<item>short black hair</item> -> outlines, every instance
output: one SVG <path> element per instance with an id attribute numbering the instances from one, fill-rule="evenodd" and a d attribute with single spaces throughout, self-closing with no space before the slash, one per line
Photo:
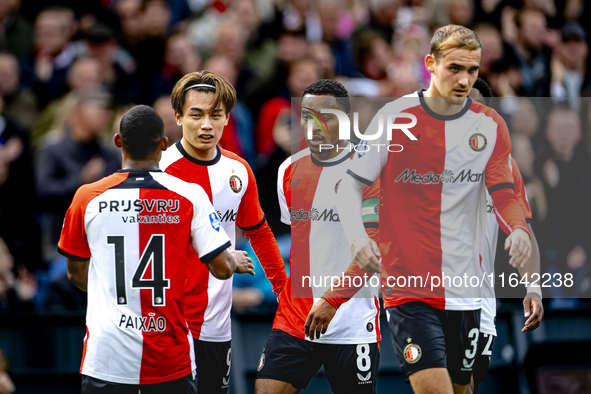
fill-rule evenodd
<path id="1" fill-rule="evenodd" d="M 490 104 L 491 97 L 493 97 L 493 94 L 491 89 L 487 82 L 485 81 L 481 78 L 477 78 L 473 86 L 473 89 L 477 89 L 483 97 L 485 105 L 489 106 Z"/>
<path id="2" fill-rule="evenodd" d="M 333 96 L 337 98 L 337 102 L 341 105 L 347 114 L 350 114 L 351 107 L 348 90 L 340 83 L 336 81 L 328 79 L 322 79 L 313 83 L 306 88 L 301 96 L 303 97 L 308 94 L 313 95 L 329 95 Z"/>
<path id="3" fill-rule="evenodd" d="M 132 159 L 139 160 L 145 160 L 154 154 L 157 150 L 164 136 L 164 124 L 162 119 L 152 107 L 145 105 L 138 105 L 129 110 L 121 119 L 119 132 L 123 148 L 130 154 Z"/>

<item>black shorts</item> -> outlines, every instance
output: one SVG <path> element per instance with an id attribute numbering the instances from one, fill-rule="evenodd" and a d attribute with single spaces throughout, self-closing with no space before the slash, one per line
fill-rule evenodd
<path id="1" fill-rule="evenodd" d="M 168 393 L 191 394 L 197 394 L 197 382 L 192 373 L 184 377 L 166 382 L 154 384 L 139 385 L 115 383 L 105 381 L 91 377 L 86 375 L 82 375 L 82 394 L 138 394 L 141 389 L 141 394 L 155 394 Z"/>
<path id="2" fill-rule="evenodd" d="M 229 386 L 231 365 L 231 341 L 223 342 L 207 342 L 199 340 L 194 340 L 195 358 L 197 369 L 197 377 L 199 393 L 226 394 Z"/>
<path id="3" fill-rule="evenodd" d="M 375 393 L 376 385 L 376 380 L 379 364 L 379 348 L 377 343 L 343 345 L 329 344 L 307 341 L 293 336 L 281 330 L 273 329 L 261 356 L 258 368 L 257 379 L 269 379 L 287 382 L 297 389 L 305 389 L 320 367 L 324 365 L 326 375 L 333 392 L 341 394 L 366 393 Z"/>
<path id="4" fill-rule="evenodd" d="M 473 369 L 473 373 L 474 383 L 476 388 L 482 383 L 486 380 L 494 343 L 495 336 L 491 334 L 488 334 L 480 332 L 480 335 L 478 343 L 478 348 L 476 358 Z"/>
<path id="5" fill-rule="evenodd" d="M 465 385 L 470 383 L 475 358 L 478 344 L 480 320 L 480 309 L 471 311 L 452 311 L 436 309 L 423 302 L 409 302 L 399 306 L 388 308 L 389 325 L 392 333 L 395 352 L 399 360 L 402 369 L 408 378 L 412 373 L 425 369 L 434 368 L 447 368 L 453 383 Z"/>

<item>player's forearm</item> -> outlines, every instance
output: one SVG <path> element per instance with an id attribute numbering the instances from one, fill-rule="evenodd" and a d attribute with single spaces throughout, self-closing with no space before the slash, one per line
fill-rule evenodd
<path id="1" fill-rule="evenodd" d="M 525 277 L 530 284 L 538 278 L 540 278 L 540 255 L 539 246 L 531 225 L 527 224 L 530 232 L 532 245 L 532 251 L 530 259 L 524 267 L 518 266 L 518 271 L 521 277 Z M 539 286 L 539 280 L 538 283 Z"/>
<path id="2" fill-rule="evenodd" d="M 523 212 L 513 190 L 509 188 L 505 188 L 492 192 L 491 194 L 495 207 L 498 223 L 502 230 L 507 234 L 509 234 L 513 231 L 518 228 L 530 233 L 528 226 L 525 220 Z"/>
<path id="3" fill-rule="evenodd" d="M 339 213 L 339 218 L 344 230 L 346 238 L 350 246 L 359 238 L 367 235 L 363 224 L 362 213 L 362 203 L 363 191 L 368 186 L 348 175 L 343 178 L 337 194 L 337 210 Z"/>
<path id="4" fill-rule="evenodd" d="M 283 260 L 278 245 L 270 228 L 266 222 L 262 226 L 255 230 L 249 230 L 244 232 L 245 236 L 250 240 L 252 247 L 264 270 L 267 277 L 272 284 L 274 293 L 277 295 L 282 291 L 287 281 L 287 276 Z"/>
<path id="5" fill-rule="evenodd" d="M 68 258 L 67 261 L 67 276 L 70 282 L 83 291 L 87 293 L 88 274 L 89 264 L 89 260 L 85 261 L 80 261 L 72 260 Z"/>

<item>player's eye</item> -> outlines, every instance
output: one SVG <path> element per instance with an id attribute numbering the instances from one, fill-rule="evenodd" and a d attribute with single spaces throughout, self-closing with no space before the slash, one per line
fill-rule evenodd
<path id="1" fill-rule="evenodd" d="M 311 118 L 307 115 L 302 115 L 302 119 L 304 120 L 308 120 Z"/>
<path id="2" fill-rule="evenodd" d="M 460 68 L 456 66 L 451 66 L 449 69 L 455 72 L 461 71 L 460 70 Z"/>

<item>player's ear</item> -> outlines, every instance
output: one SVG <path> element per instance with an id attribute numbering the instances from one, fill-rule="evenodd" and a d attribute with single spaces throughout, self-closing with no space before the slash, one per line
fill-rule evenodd
<path id="1" fill-rule="evenodd" d="M 160 143 L 160 147 L 159 145 L 161 151 L 165 151 L 168 147 L 169 143 L 168 137 L 164 136 Z"/>
<path id="2" fill-rule="evenodd" d="M 175 112 L 175 119 L 178 126 L 182 126 L 182 117 L 176 110 Z"/>
<path id="3" fill-rule="evenodd" d="M 121 137 L 119 133 L 116 133 L 114 137 L 114 142 L 116 147 L 118 148 L 122 148 Z"/>
<path id="4" fill-rule="evenodd" d="M 226 114 L 226 119 L 224 125 L 225 126 L 227 126 L 229 122 L 230 116 L 230 114 Z"/>
<path id="5" fill-rule="evenodd" d="M 425 66 L 430 73 L 432 73 L 434 72 L 435 64 L 435 57 L 431 54 L 429 54 L 425 56 Z"/>

